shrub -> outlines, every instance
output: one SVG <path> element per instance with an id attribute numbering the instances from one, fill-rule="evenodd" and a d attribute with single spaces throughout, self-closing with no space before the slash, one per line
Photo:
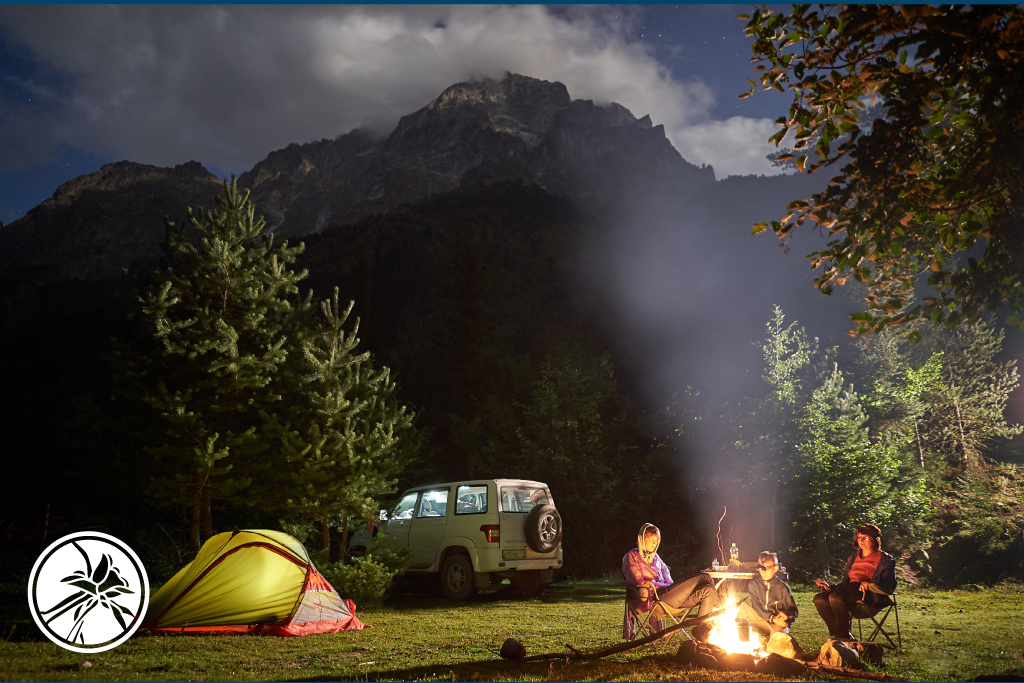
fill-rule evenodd
<path id="1" fill-rule="evenodd" d="M 389 554 L 383 550 L 379 553 L 383 556 L 380 562 L 370 553 L 360 558 L 354 558 L 352 565 L 341 562 L 325 564 L 321 572 L 343 598 L 351 599 L 359 606 L 365 608 L 375 606 L 390 586 L 393 578 L 404 570 L 404 566 L 396 569 L 389 567 L 387 563 L 393 563 L 397 554 L 393 552 Z"/>

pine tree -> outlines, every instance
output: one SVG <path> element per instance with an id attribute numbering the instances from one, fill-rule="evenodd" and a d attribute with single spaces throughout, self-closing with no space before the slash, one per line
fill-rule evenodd
<path id="1" fill-rule="evenodd" d="M 803 377 L 817 351 L 817 338 L 809 342 L 805 331 L 795 321 L 786 326 L 783 310 L 776 305 L 771 319 L 766 325 L 767 336 L 762 348 L 765 365 L 764 379 L 771 388 L 747 423 L 754 425 L 758 433 L 757 448 L 752 449 L 746 465 L 746 475 L 766 510 L 767 538 L 770 547 L 775 548 L 777 543 L 778 522 L 777 515 L 793 475 L 791 471 L 793 452 L 796 446 L 797 425 L 794 416 L 803 400 Z"/>
<path id="2" fill-rule="evenodd" d="M 513 465 L 515 476 L 544 481 L 549 485 L 565 524 L 566 554 L 573 553 L 572 565 L 583 569 L 587 564 L 602 561 L 600 551 L 612 545 L 611 532 L 622 511 L 628 446 L 623 435 L 627 410 L 618 395 L 609 356 L 575 349 L 565 354 L 545 359 L 533 388 L 532 398 L 523 408 L 521 424 L 517 431 L 520 448 L 518 462 Z"/>
<path id="3" fill-rule="evenodd" d="M 165 246 L 171 266 L 159 272 L 142 299 L 142 311 L 164 349 L 143 380 L 143 400 L 159 412 L 166 424 L 165 443 L 149 448 L 156 461 L 151 491 L 161 500 L 182 510 L 188 523 L 190 544 L 196 549 L 203 538 L 212 535 L 212 506 L 219 502 L 245 503 L 243 496 L 268 446 L 258 437 L 259 409 L 269 410 L 281 396 L 273 378 L 287 357 L 286 343 L 290 333 L 308 313 L 311 301 L 299 299 L 297 283 L 307 274 L 290 268 L 303 248 L 274 243 L 273 235 L 263 234 L 264 223 L 246 194 L 239 194 L 233 177 L 213 211 L 202 211 L 197 218 L 189 208 L 187 225 L 179 227 L 168 220 Z"/>
<path id="4" fill-rule="evenodd" d="M 944 352 L 940 387 L 924 395 L 930 403 L 924 429 L 927 439 L 935 450 L 944 454 L 952 466 L 977 472 L 983 467 L 985 454 L 997 438 L 1011 438 L 1023 432 L 1024 427 L 1007 423 L 1005 409 L 1010 395 L 1020 383 L 1015 360 L 997 362 L 996 358 L 1002 347 L 1005 332 L 995 330 L 992 324 L 983 321 L 975 325 L 962 325 L 952 332 L 940 332 L 929 336 L 927 348 Z"/>
<path id="5" fill-rule="evenodd" d="M 289 376 L 298 389 L 281 416 L 264 412 L 264 433 L 275 446 L 275 466 L 283 473 L 270 492 L 278 499 L 284 523 L 295 528 L 314 522 L 319 524 L 323 549 L 330 549 L 330 525 L 343 527 L 342 547 L 346 545 L 349 517 L 367 519 L 376 514 L 378 499 L 394 491 L 395 478 L 407 464 L 416 448 L 411 414 L 394 397 L 396 386 L 387 368 L 376 370 L 369 364 L 370 352 L 356 354 L 358 321 L 347 335 L 344 327 L 355 302 L 342 311 L 339 306 L 337 287 L 332 298 L 321 303 L 323 317 L 302 344 L 301 362 Z"/>
<path id="6" fill-rule="evenodd" d="M 907 475 L 901 468 L 901 451 L 907 447 L 910 437 L 893 434 L 872 438 L 866 426 L 868 420 L 860 398 L 851 385 L 845 385 L 843 373 L 834 365 L 833 373 L 813 393 L 800 418 L 804 436 L 796 452 L 793 526 L 795 542 L 792 550 L 804 571 L 823 572 L 843 559 L 853 530 L 860 523 L 873 522 L 897 536 L 911 528 L 920 528 L 929 511 L 921 473 Z"/>

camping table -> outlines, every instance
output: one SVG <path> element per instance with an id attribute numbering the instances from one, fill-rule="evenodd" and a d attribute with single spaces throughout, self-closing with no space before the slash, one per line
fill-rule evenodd
<path id="1" fill-rule="evenodd" d="M 755 577 L 755 572 L 749 572 L 729 571 L 721 569 L 717 570 L 707 569 L 703 572 L 716 581 L 715 584 L 716 591 L 726 579 L 750 579 Z"/>

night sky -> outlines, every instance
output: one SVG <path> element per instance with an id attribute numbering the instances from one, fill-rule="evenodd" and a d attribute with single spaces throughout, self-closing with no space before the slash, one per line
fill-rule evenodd
<path id="1" fill-rule="evenodd" d="M 571 97 L 623 103 L 638 118 L 648 113 L 689 162 L 713 164 L 718 178 L 738 174 L 778 172 L 763 157 L 773 149 L 766 141 L 788 102 L 782 94 L 765 93 L 740 101 L 752 72 L 749 43 L 737 14 L 749 11 L 750 5 L 456 6 L 401 5 L 348 6 L 310 5 L 0 6 L 0 221 L 11 223 L 50 195 L 61 183 L 119 159 L 170 167 L 195 159 L 222 177 L 247 170 L 274 149 L 336 136 L 363 125 L 387 134 L 401 116 L 425 105 L 450 84 L 480 76 L 500 77 L 506 70 L 566 84 Z"/>
<path id="2" fill-rule="evenodd" d="M 572 98 L 623 104 L 638 118 L 649 114 L 688 162 L 713 165 L 717 177 L 779 173 L 764 157 L 776 148 L 767 141 L 789 102 L 789 95 L 763 92 L 739 101 L 755 74 L 739 14 L 750 11 L 751 5 L 445 6 L 411 5 L 74 5 L 0 6 L 0 221 L 10 224 L 52 194 L 61 183 L 119 159 L 168 167 L 194 160 L 221 177 L 247 170 L 278 148 L 337 136 L 362 126 L 387 135 L 402 116 L 425 106 L 451 84 L 480 77 L 501 78 L 506 71 L 565 84 Z M 725 200 L 737 219 L 699 226 L 691 216 L 616 226 L 591 276 L 608 288 L 608 307 L 620 320 L 621 343 L 641 366 L 652 407 L 662 406 L 692 383 L 709 388 L 706 403 L 735 402 L 752 391 L 761 374 L 758 342 L 775 303 L 826 345 L 841 343 L 840 361 L 850 362 L 849 315 L 863 305 L 849 286 L 827 299 L 815 291 L 805 255 L 816 248 L 808 229 L 789 255 L 777 249 L 773 235 L 749 236 L 751 221 L 777 219 L 787 198 L 778 196 L 779 207 L 743 206 L 746 197 Z M 1010 328 L 1008 342 L 1012 356 L 1024 359 L 1024 335 Z M 1010 418 L 1024 421 L 1023 393 L 1010 406 Z"/>

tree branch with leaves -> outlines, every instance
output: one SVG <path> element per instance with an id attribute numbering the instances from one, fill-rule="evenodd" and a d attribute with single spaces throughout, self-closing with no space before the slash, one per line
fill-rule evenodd
<path id="1" fill-rule="evenodd" d="M 831 239 L 823 249 L 809 255 L 813 267 L 822 269 L 814 283 L 824 295 L 851 278 L 866 285 L 865 310 L 850 315 L 861 335 L 925 319 L 952 329 L 962 321 L 978 322 L 983 312 L 1007 306 L 1013 313 L 1008 321 L 1024 326 L 1024 102 L 1024 9 L 1017 5 L 856 5 L 826 6 L 794 5 L 789 15 L 762 7 L 743 16 L 760 76 L 743 98 L 760 89 L 794 93 L 788 113 L 777 120 L 780 130 L 770 139 L 779 145 L 792 133 L 795 143 L 777 162 L 792 161 L 801 173 L 844 163 L 824 191 L 791 203 L 781 220 L 754 224 L 753 234 L 772 229 L 785 244 L 794 228 L 813 223 Z M 864 127 L 864 114 L 874 101 L 884 112 Z M 934 290 L 915 303 L 915 287 L 925 283 Z M 911 340 L 920 340 L 920 332 L 913 330 Z"/>

